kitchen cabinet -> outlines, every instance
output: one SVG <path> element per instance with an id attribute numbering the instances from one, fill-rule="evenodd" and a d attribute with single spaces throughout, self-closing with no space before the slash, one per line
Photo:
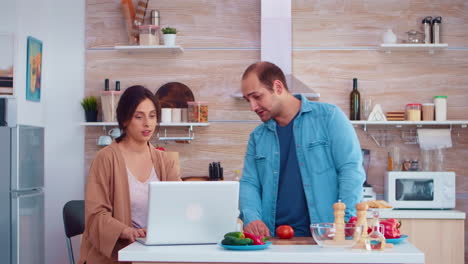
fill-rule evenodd
<path id="1" fill-rule="evenodd" d="M 464 220 L 450 219 L 402 219 L 401 233 L 408 235 L 408 240 L 420 250 L 425 253 L 426 259 L 426 264 L 438 264 L 442 263 L 459 264 L 464 264 Z"/>
<path id="2" fill-rule="evenodd" d="M 453 264 L 464 264 L 464 239 L 465 213 L 452 210 L 391 210 L 389 211 L 382 211 L 380 214 L 382 219 L 389 218 L 395 218 L 401 220 L 402 225 L 400 229 L 402 234 L 408 235 L 408 241 L 425 254 L 426 264 L 438 264 L 442 263 Z"/>

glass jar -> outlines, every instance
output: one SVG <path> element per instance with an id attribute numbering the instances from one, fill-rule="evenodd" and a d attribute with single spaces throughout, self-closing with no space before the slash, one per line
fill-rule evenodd
<path id="1" fill-rule="evenodd" d="M 411 163 L 409 170 L 410 171 L 419 171 L 419 164 L 418 160 L 412 160 Z"/>
<path id="2" fill-rule="evenodd" d="M 447 96 L 434 96 L 435 112 L 435 120 L 438 121 L 446 121 L 447 117 Z"/>
<path id="3" fill-rule="evenodd" d="M 433 121 L 434 119 L 434 111 L 435 107 L 433 103 L 425 103 L 423 104 L 422 105 L 422 120 L 425 121 Z"/>
<path id="4" fill-rule="evenodd" d="M 142 25 L 140 26 L 139 27 L 139 33 L 140 45 L 148 46 L 152 46 L 160 44 L 156 34 L 159 27 L 154 25 Z"/>
<path id="5" fill-rule="evenodd" d="M 408 36 L 407 42 L 410 43 L 423 43 L 424 41 L 424 33 L 422 33 L 418 31 L 414 30 L 409 30 L 411 31 L 405 32 L 409 35 Z"/>
<path id="6" fill-rule="evenodd" d="M 406 107 L 406 120 L 409 121 L 421 121 L 421 111 L 422 105 L 420 104 L 407 104 Z"/>
<path id="7" fill-rule="evenodd" d="M 188 106 L 187 114 L 188 118 L 188 122 L 208 122 L 208 105 L 206 102 L 202 102 L 198 101 L 199 102 L 187 102 Z"/>

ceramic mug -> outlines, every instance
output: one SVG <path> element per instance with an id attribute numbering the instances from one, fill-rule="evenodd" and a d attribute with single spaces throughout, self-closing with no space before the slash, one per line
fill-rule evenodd
<path id="1" fill-rule="evenodd" d="M 97 145 L 102 146 L 106 146 L 111 144 L 112 143 L 112 139 L 110 136 L 106 135 L 103 135 L 98 138 Z"/>
<path id="2" fill-rule="evenodd" d="M 112 137 L 112 138 L 116 138 L 121 136 L 121 132 L 119 128 L 114 128 L 110 130 L 109 129 L 108 135 Z"/>

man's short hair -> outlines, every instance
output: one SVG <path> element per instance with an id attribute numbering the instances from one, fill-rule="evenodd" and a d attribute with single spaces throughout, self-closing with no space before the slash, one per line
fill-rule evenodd
<path id="1" fill-rule="evenodd" d="M 242 80 L 246 79 L 250 73 L 255 73 L 260 82 L 265 85 L 267 89 L 273 91 L 273 83 L 276 79 L 282 82 L 286 90 L 289 90 L 287 85 L 285 76 L 282 70 L 276 65 L 270 62 L 265 61 L 261 61 L 250 65 L 245 71 L 242 76 Z"/>

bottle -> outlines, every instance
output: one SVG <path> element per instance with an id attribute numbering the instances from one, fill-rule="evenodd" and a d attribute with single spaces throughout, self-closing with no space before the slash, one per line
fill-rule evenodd
<path id="1" fill-rule="evenodd" d="M 350 95 L 350 120 L 360 120 L 360 94 L 357 88 L 357 78 L 353 78 L 353 90 Z"/>
<path id="2" fill-rule="evenodd" d="M 432 39 L 434 44 L 439 44 L 440 42 L 440 29 L 441 23 L 442 18 L 439 16 L 437 17 L 435 17 L 432 21 Z"/>
<path id="3" fill-rule="evenodd" d="M 155 9 L 153 10 L 151 10 L 151 17 L 150 15 L 151 20 L 151 24 L 156 26 L 160 26 L 160 22 L 159 11 Z"/>
<path id="4" fill-rule="evenodd" d="M 425 36 L 424 41 L 425 44 L 429 44 L 432 42 L 431 39 L 432 34 L 431 33 L 431 29 L 432 17 L 430 16 L 426 17 L 425 17 L 422 21 Z"/>
<path id="5" fill-rule="evenodd" d="M 367 250 L 384 250 L 386 246 L 386 241 L 384 236 L 383 233 L 384 232 L 383 225 L 380 225 L 379 214 L 378 210 L 374 210 L 373 213 L 373 221 L 372 232 L 369 234 L 365 240 L 365 246 Z"/>
<path id="6" fill-rule="evenodd" d="M 109 79 L 105 79 L 105 83 L 104 88 L 105 91 L 109 91 Z"/>
<path id="7" fill-rule="evenodd" d="M 115 91 L 120 91 L 120 81 L 116 81 L 115 86 Z"/>

